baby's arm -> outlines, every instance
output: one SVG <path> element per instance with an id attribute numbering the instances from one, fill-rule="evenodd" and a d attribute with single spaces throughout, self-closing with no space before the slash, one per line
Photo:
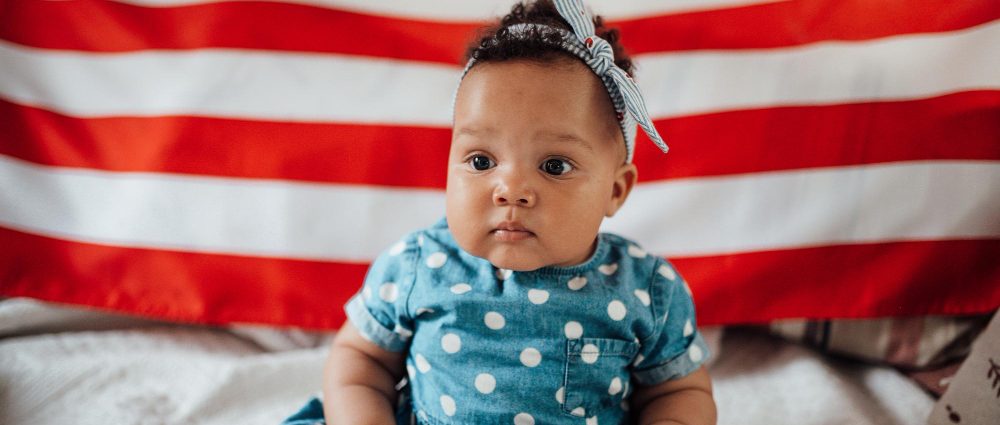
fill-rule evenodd
<path id="1" fill-rule="evenodd" d="M 398 353 L 387 351 L 362 337 L 356 328 L 347 321 L 341 329 L 332 343 L 330 352 L 324 370 L 323 382 L 324 398 L 324 413 L 328 424 L 388 424 L 395 423 L 394 414 L 397 394 L 394 386 L 402 376 L 405 362 L 403 352 Z"/>
<path id="2" fill-rule="evenodd" d="M 702 367 L 683 378 L 668 381 L 652 386 L 637 386 L 635 392 L 631 398 L 631 406 L 639 412 L 638 425 L 714 425 L 716 421 L 716 408 L 712 393 L 711 383 L 707 371 Z"/>

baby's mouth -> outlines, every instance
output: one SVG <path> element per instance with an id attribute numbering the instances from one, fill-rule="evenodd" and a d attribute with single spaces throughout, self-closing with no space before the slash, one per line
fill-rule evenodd
<path id="1" fill-rule="evenodd" d="M 506 221 L 498 225 L 490 232 L 496 240 L 503 242 L 514 242 L 523 240 L 534 237 L 536 235 L 518 222 Z"/>

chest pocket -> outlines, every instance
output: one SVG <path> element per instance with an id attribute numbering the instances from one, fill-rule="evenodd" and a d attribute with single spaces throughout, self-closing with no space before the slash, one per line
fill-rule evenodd
<path id="1" fill-rule="evenodd" d="M 577 417 L 588 417 L 596 414 L 599 410 L 613 407 L 618 409 L 626 394 L 630 376 L 628 366 L 639 350 L 639 344 L 632 341 L 598 338 L 581 338 L 566 341 L 566 361 L 565 366 L 562 408 L 564 412 Z"/>

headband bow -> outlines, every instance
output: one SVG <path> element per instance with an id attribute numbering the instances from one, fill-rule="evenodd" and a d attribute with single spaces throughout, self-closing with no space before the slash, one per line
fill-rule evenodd
<path id="1" fill-rule="evenodd" d="M 596 35 L 592 17 L 586 10 L 581 0 L 554 0 L 557 11 L 571 25 L 572 33 L 563 29 L 542 24 L 526 23 L 516 24 L 506 28 L 513 34 L 525 34 L 530 28 L 560 34 L 562 41 L 557 46 L 578 57 L 585 62 L 602 81 L 607 89 L 616 110 L 626 145 L 626 162 L 631 162 L 634 154 L 635 136 L 635 124 L 639 125 L 655 145 L 666 154 L 668 147 L 657 131 L 648 115 L 644 100 L 635 83 L 628 74 L 614 63 L 614 54 L 611 45 L 604 39 Z M 475 63 L 474 57 L 469 60 L 462 74 L 463 79 Z"/>

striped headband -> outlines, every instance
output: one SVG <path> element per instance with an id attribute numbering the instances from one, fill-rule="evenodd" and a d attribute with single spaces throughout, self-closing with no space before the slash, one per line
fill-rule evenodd
<path id="1" fill-rule="evenodd" d="M 643 98 L 636 84 L 626 72 L 614 63 L 613 49 L 607 41 L 596 35 L 591 15 L 587 12 L 581 0 L 554 0 L 558 13 L 572 26 L 573 32 L 543 24 L 523 23 L 512 25 L 506 28 L 509 33 L 516 36 L 527 35 L 532 28 L 540 33 L 557 33 L 562 41 L 555 45 L 579 58 L 588 65 L 604 84 L 611 98 L 623 134 L 626 147 L 626 164 L 633 160 L 637 123 L 654 143 L 666 154 L 668 148 L 654 126 L 648 115 Z M 474 55 L 466 65 L 461 76 L 462 80 L 476 62 Z M 454 110 L 454 96 L 451 109 Z"/>

